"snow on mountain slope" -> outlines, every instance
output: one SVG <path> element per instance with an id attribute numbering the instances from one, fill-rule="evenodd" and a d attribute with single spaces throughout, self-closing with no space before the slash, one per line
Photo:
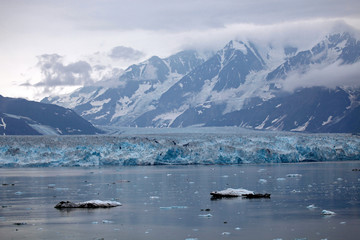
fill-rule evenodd
<path id="1" fill-rule="evenodd" d="M 156 108 L 160 96 L 182 77 L 202 63 L 204 60 L 194 51 L 182 51 L 163 60 L 155 56 L 137 65 L 133 65 L 126 69 L 123 75 L 120 77 L 118 86 L 112 87 L 85 87 L 78 90 L 71 94 L 53 98 L 47 98 L 42 101 L 63 106 L 71 107 L 82 116 L 95 124 L 102 125 L 131 125 L 134 119 L 146 112 Z"/>
<path id="2" fill-rule="evenodd" d="M 360 57 L 360 43 L 348 33 L 336 33 L 328 36 L 309 50 L 298 51 L 296 47 L 288 47 L 281 49 L 267 48 L 271 53 L 264 51 L 267 46 L 257 46 L 252 42 L 231 41 L 214 56 L 184 77 L 160 97 L 158 108 L 146 113 L 135 121 L 137 126 L 176 127 L 182 127 L 194 125 L 211 126 L 239 126 L 257 129 L 265 129 L 295 131 L 337 131 L 335 125 L 350 113 L 349 104 L 350 92 L 354 88 L 344 87 L 340 79 L 336 79 L 338 85 L 326 81 L 329 77 L 323 69 L 338 68 L 341 72 L 341 66 L 346 65 L 356 69 L 356 64 Z M 352 82 L 360 81 L 360 70 L 355 70 L 352 76 Z M 334 126 L 325 130 L 322 124 L 328 120 L 329 116 L 333 116 L 335 120 L 329 121 L 324 125 Z M 280 58 L 284 61 L 278 66 L 271 64 L 272 60 L 278 62 Z M 345 131 L 360 131 L 360 125 L 356 127 Z M 320 87 L 330 85 L 331 89 Z M 355 90 L 357 98 L 360 94 Z M 315 70 L 317 74 L 311 75 Z"/>
<path id="3" fill-rule="evenodd" d="M 288 43 L 273 45 L 264 41 L 232 40 L 222 49 L 205 61 L 194 51 L 184 51 L 164 59 L 153 57 L 142 63 L 130 66 L 119 79 L 118 85 L 114 87 L 85 87 L 69 95 L 55 98 L 47 98 L 42 101 L 71 107 L 82 116 L 94 124 L 120 126 L 163 127 L 207 126 L 238 126 L 261 130 L 273 130 L 327 132 L 356 132 L 360 131 L 359 119 L 360 87 L 360 42 L 349 32 L 336 32 L 328 35 L 311 47 L 298 46 Z"/>
<path id="4" fill-rule="evenodd" d="M 22 99 L 8 98 L 0 96 L 0 134 L 3 135 L 74 135 L 95 134 L 102 133 L 102 131 L 96 128 L 90 123 L 79 116 L 72 110 L 63 108 L 59 106 L 29 101 Z"/>

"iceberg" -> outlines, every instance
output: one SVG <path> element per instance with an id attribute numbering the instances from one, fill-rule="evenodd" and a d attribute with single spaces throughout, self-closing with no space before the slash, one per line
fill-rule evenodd
<path id="1" fill-rule="evenodd" d="M 80 202 L 76 203 L 68 201 L 62 201 L 57 204 L 56 204 L 54 208 L 60 209 L 67 208 L 108 208 L 120 206 L 123 205 L 119 202 L 115 201 L 109 201 L 93 200 L 89 200 L 91 201 Z"/>
<path id="2" fill-rule="evenodd" d="M 197 132 L 190 133 L 186 132 L 162 133 L 110 135 L 76 136 L 0 136 L 0 167 L 72 167 L 148 165 L 188 165 L 201 164 L 206 165 L 219 164 L 223 165 L 230 164 L 288 163 L 322 161 L 333 161 L 360 160 L 360 136 L 348 134 L 313 134 L 278 132 L 237 132 L 231 133 L 227 131 L 217 133 L 204 131 L 203 133 Z"/>
<path id="3" fill-rule="evenodd" d="M 335 215 L 336 213 L 332 211 L 326 210 L 322 210 L 321 214 L 322 212 L 322 215 Z"/>
<path id="4" fill-rule="evenodd" d="M 245 195 L 251 194 L 254 195 L 254 192 L 241 188 L 237 189 L 229 188 L 224 190 L 211 192 L 210 194 L 215 197 L 239 197 Z"/>

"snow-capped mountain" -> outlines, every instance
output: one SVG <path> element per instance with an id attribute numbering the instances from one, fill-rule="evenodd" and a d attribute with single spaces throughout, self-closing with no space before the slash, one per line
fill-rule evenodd
<path id="1" fill-rule="evenodd" d="M 73 110 L 54 105 L 30 101 L 23 99 L 8 98 L 0 96 L 0 135 L 78 135 L 102 133 L 102 131 L 96 128 L 90 123 L 76 114 Z"/>
<path id="2" fill-rule="evenodd" d="M 300 49 L 296 46 L 289 45 L 275 48 L 270 44 L 261 44 L 249 41 L 232 40 L 222 49 L 204 62 L 194 51 L 183 52 L 165 59 L 154 57 L 141 64 L 130 66 L 120 78 L 119 86 L 115 88 L 84 88 L 68 96 L 53 99 L 49 98 L 44 101 L 71 107 L 89 121 L 96 124 L 124 126 L 180 127 L 193 126 L 239 126 L 253 129 L 320 132 L 360 132 L 360 92 L 359 88 L 360 78 L 360 42 L 351 33 L 332 33 L 308 49 Z"/>
<path id="3" fill-rule="evenodd" d="M 59 97 L 42 99 L 42 102 L 55 104 L 73 109 L 83 117 L 94 124 L 101 125 L 116 125 L 125 126 L 132 125 L 134 120 L 143 114 L 158 107 L 158 101 L 161 95 L 165 92 L 174 84 L 185 75 L 193 70 L 205 61 L 194 51 L 188 51 L 183 51 L 164 59 L 155 56 L 142 63 L 128 67 L 120 78 L 117 86 L 110 87 L 94 86 L 82 88 L 69 95 Z"/>

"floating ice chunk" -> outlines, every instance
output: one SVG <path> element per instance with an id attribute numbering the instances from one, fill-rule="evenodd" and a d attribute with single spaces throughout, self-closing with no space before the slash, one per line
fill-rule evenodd
<path id="1" fill-rule="evenodd" d="M 90 200 L 90 201 L 74 203 L 69 201 L 62 201 L 58 203 L 55 207 L 56 208 L 107 208 L 120 206 L 123 205 L 119 202 L 115 201 L 108 201 L 94 200 Z"/>
<path id="2" fill-rule="evenodd" d="M 259 181 L 258 182 L 262 184 L 268 183 L 267 182 L 267 180 L 265 179 L 259 179 Z"/>
<path id="3" fill-rule="evenodd" d="M 345 225 L 347 223 L 343 221 L 344 222 L 340 222 L 341 225 Z"/>
<path id="4" fill-rule="evenodd" d="M 298 178 L 296 177 L 302 177 L 302 175 L 300 174 L 288 174 L 285 176 L 290 177 Z"/>
<path id="5" fill-rule="evenodd" d="M 211 192 L 211 195 L 215 196 L 232 197 L 239 197 L 246 194 L 255 194 L 253 193 L 255 192 L 240 188 L 238 189 L 229 188 L 224 190 L 219 191 Z"/>
<path id="6" fill-rule="evenodd" d="M 283 178 L 277 178 L 277 181 L 285 181 L 287 179 Z"/>
<path id="7" fill-rule="evenodd" d="M 322 212 L 322 215 L 334 215 L 337 213 L 327 210 L 322 210 L 321 214 Z"/>
<path id="8" fill-rule="evenodd" d="M 189 207 L 186 206 L 171 206 L 167 207 L 161 207 L 159 208 L 165 210 L 178 209 L 185 209 Z"/>
<path id="9" fill-rule="evenodd" d="M 228 232 L 223 232 L 222 235 L 230 235 L 232 233 Z"/>
<path id="10" fill-rule="evenodd" d="M 107 224 L 113 223 L 113 221 L 107 220 L 102 220 L 102 223 Z"/>
<path id="11" fill-rule="evenodd" d="M 150 199 L 159 199 L 161 197 L 157 196 L 150 196 Z"/>
<path id="12" fill-rule="evenodd" d="M 214 215 L 210 214 L 201 214 L 197 216 L 205 218 L 210 218 Z"/>
<path id="13" fill-rule="evenodd" d="M 314 204 L 312 204 L 306 207 L 309 209 L 316 209 L 317 208 Z"/>
<path id="14" fill-rule="evenodd" d="M 198 240 L 198 238 L 187 238 L 184 240 Z"/>

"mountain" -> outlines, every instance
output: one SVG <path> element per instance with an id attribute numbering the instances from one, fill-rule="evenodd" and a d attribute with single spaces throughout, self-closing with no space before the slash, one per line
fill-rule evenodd
<path id="1" fill-rule="evenodd" d="M 289 45 L 275 47 L 270 44 L 261 44 L 249 41 L 232 40 L 222 49 L 206 60 L 201 59 L 194 51 L 182 52 L 165 59 L 154 57 L 141 64 L 130 66 L 120 78 L 117 88 L 83 88 L 68 96 L 44 99 L 44 101 L 70 107 L 92 123 L 119 126 L 164 127 L 209 126 L 237 126 L 261 130 L 276 130 L 308 132 L 360 132 L 360 91 L 359 87 L 360 79 L 359 65 L 360 61 L 360 42 L 351 33 L 343 32 L 330 34 L 309 48 Z M 349 72 L 349 68 L 354 74 L 345 77 L 336 74 Z"/>
<path id="2" fill-rule="evenodd" d="M 102 131 L 96 128 L 90 123 L 82 118 L 72 110 L 55 105 L 47 104 L 19 99 L 4 97 L 0 95 L 0 134 L 3 135 L 77 135 L 102 133 Z"/>
<path id="3" fill-rule="evenodd" d="M 164 59 L 155 56 L 142 63 L 128 67 L 120 78 L 117 86 L 109 87 L 95 86 L 85 87 L 80 89 L 69 95 L 58 97 L 51 97 L 43 99 L 42 102 L 55 104 L 69 108 L 71 108 L 85 118 L 94 124 L 101 125 L 115 125 L 126 126 L 131 125 L 136 118 L 147 112 L 157 108 L 159 98 L 165 92 L 174 84 L 185 75 L 193 70 L 205 61 L 197 52 L 189 50 L 190 51 L 183 51 Z"/>

